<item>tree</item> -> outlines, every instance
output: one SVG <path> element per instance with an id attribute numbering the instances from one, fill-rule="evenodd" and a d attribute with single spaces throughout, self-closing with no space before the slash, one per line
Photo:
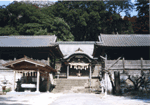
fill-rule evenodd
<path id="1" fill-rule="evenodd" d="M 139 1 L 135 4 L 137 7 L 137 9 L 136 9 L 138 12 L 138 16 L 135 23 L 135 32 L 139 34 L 149 34 L 149 7 L 148 3 L 150 3 L 146 0 L 137 0 Z"/>
<path id="2" fill-rule="evenodd" d="M 109 11 L 113 14 L 119 14 L 124 11 L 127 17 L 128 15 L 130 18 L 130 10 L 131 12 L 134 6 L 132 2 L 131 1 L 131 0 L 116 1 L 112 0 L 108 0 L 104 2 L 106 6 L 107 11 Z"/>
<path id="3" fill-rule="evenodd" d="M 31 4 L 38 8 L 43 8 L 48 7 L 56 3 L 52 2 L 53 1 L 20 1 L 21 3 L 30 4 Z"/>
<path id="4" fill-rule="evenodd" d="M 106 29 L 105 33 L 109 33 L 111 34 L 112 32 L 116 34 L 117 32 L 121 34 L 126 34 L 124 33 L 128 34 L 126 33 L 130 34 L 133 33 L 132 26 L 130 22 L 122 19 L 120 15 L 121 12 L 125 12 L 126 14 L 126 16 L 130 17 L 130 10 L 131 12 L 134 6 L 133 4 L 130 0 L 122 1 L 111 1 L 113 0 L 104 2 L 106 6 L 106 10 L 110 13 L 107 14 L 108 17 L 106 23 L 107 26 L 104 27 L 106 27 L 105 31 Z"/>
<path id="5" fill-rule="evenodd" d="M 130 29 L 128 28 L 132 28 L 130 23 L 127 21 L 122 20 L 122 19 L 119 13 L 123 11 L 125 11 L 127 15 L 129 14 L 128 10 L 131 10 L 133 5 L 132 4 L 130 1 L 120 2 L 108 2 L 90 1 L 83 2 L 81 1 L 59 1 L 47 8 L 41 9 L 45 14 L 50 15 L 54 14 L 52 15 L 55 17 L 63 18 L 68 24 L 70 27 L 71 33 L 73 34 L 76 41 L 96 41 L 99 34 L 102 33 L 113 33 L 111 32 L 118 33 L 125 33 L 126 30 L 127 32 L 126 33 L 132 33 L 132 31 L 127 31 Z M 122 29 L 122 25 L 125 24 L 125 21 L 128 27 L 124 30 Z M 111 9 L 110 7 L 113 3 L 113 7 Z"/>
<path id="6" fill-rule="evenodd" d="M 54 25 L 55 27 L 52 31 L 53 34 L 57 35 L 57 40 L 60 41 L 73 41 L 74 39 L 74 37 L 70 31 L 70 28 L 68 24 L 61 18 L 56 17 L 54 20 Z"/>
<path id="7" fill-rule="evenodd" d="M 99 2 L 93 1 L 94 2 L 89 1 L 83 2 L 69 1 L 62 1 L 57 2 L 53 5 L 48 8 L 48 14 L 52 13 L 55 17 L 59 17 L 64 19 L 67 22 L 71 29 L 71 33 L 73 34 L 76 41 L 81 41 L 89 40 L 94 41 L 92 40 L 97 40 L 97 38 L 102 29 L 101 26 L 103 22 L 103 20 L 106 15 L 104 15 L 106 11 L 105 10 L 105 6 L 103 2 Z"/>
<path id="8" fill-rule="evenodd" d="M 142 76 L 129 76 L 129 78 L 134 85 L 134 89 L 135 91 L 139 90 L 140 86 L 141 87 L 146 89 L 146 93 L 149 88 L 150 90 L 150 73 L 146 73 L 142 72 L 141 75 Z"/>
<path id="9" fill-rule="evenodd" d="M 6 18 L 8 18 L 6 22 L 2 25 L 4 27 L 0 27 L 0 35 L 13 35 L 11 34 L 18 35 L 45 35 L 49 34 L 53 35 L 54 33 L 57 37 L 58 35 L 58 40 L 73 40 L 73 37 L 70 31 L 70 28 L 67 23 L 60 18 L 59 19 L 56 17 L 50 16 L 46 14 L 42 13 L 42 11 L 36 6 L 31 4 L 27 4 L 18 2 L 13 2 L 5 8 L 2 8 L 0 11 L 4 12 L 3 13 L 2 18 L 1 16 L 0 21 L 2 21 Z M 64 36 L 64 37 L 62 36 L 63 34 Z M 68 37 L 65 37 L 66 36 Z"/>
<path id="10" fill-rule="evenodd" d="M 123 23 L 121 27 L 122 27 L 122 32 L 120 33 L 125 34 L 133 34 L 134 33 L 133 28 L 132 21 L 131 23 L 131 18 L 126 16 L 123 18 Z"/>
<path id="11" fill-rule="evenodd" d="M 0 27 L 4 27 L 8 22 L 9 21 L 9 17 L 8 12 L 5 5 L 1 6 L 0 7 Z"/>

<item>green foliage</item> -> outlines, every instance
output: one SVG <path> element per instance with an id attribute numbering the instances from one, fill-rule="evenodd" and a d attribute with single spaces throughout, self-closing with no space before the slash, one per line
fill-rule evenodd
<path id="1" fill-rule="evenodd" d="M 139 17 L 147 15 L 149 15 L 149 3 L 148 5 L 149 1 L 147 0 L 138 0 L 138 1 L 135 5 L 137 6 L 136 10 L 138 11 L 138 15 Z"/>
<path id="2" fill-rule="evenodd" d="M 55 34 L 60 41 L 74 41 L 72 40 L 79 41 L 95 41 L 99 38 L 97 38 L 100 33 L 118 33 L 116 32 L 123 33 L 132 33 L 132 29 L 131 24 L 127 21 L 122 20 L 122 19 L 119 14 L 120 12 L 125 11 L 127 16 L 130 13 L 127 11 L 132 9 L 132 4 L 129 0 L 127 1 L 118 2 L 114 1 L 109 1 L 105 2 L 99 1 L 59 1 L 52 5 L 48 6 L 43 6 L 43 8 L 39 7 L 42 4 L 39 5 L 33 2 L 15 2 L 15 1 L 9 5 L 5 8 L 4 7 L 0 7 L 0 22 L 3 24 L 0 24 L 0 35 L 50 35 Z"/>
<path id="3" fill-rule="evenodd" d="M 74 36 L 74 40 L 79 41 L 87 41 L 85 40 L 92 41 L 96 41 L 99 34 L 102 33 L 113 33 L 111 32 L 118 33 L 116 32 L 122 33 L 123 29 L 122 30 L 121 25 L 125 23 L 123 21 L 119 14 L 120 12 L 125 11 L 128 16 L 129 12 L 126 10 L 131 10 L 133 6 L 133 4 L 129 1 L 125 2 L 117 2 L 113 1 L 111 2 L 89 1 L 83 1 L 85 2 L 79 1 L 60 1 L 58 2 L 57 2 L 53 5 L 47 8 L 44 8 L 43 11 L 48 15 L 50 14 L 54 16 L 54 17 L 58 17 L 62 18 L 67 22 L 70 27 L 71 32 Z M 129 26 L 127 29 L 130 27 L 131 28 L 133 28 Z"/>
<path id="4" fill-rule="evenodd" d="M 5 90 L 2 91 L 5 92 L 10 92 L 12 90 L 9 88 Z"/>
<path id="5" fill-rule="evenodd" d="M 149 34 L 150 33 L 149 30 L 149 3 L 148 5 L 149 1 L 145 0 L 137 0 L 139 1 L 135 4 L 137 7 L 137 9 L 136 9 L 138 12 L 138 16 L 136 20 L 135 25 L 136 26 L 135 29 L 136 33 L 143 34 Z"/>
<path id="6" fill-rule="evenodd" d="M 106 9 L 113 14 L 117 13 L 118 14 L 124 11 L 126 14 L 126 16 L 130 16 L 130 11 L 132 11 L 134 6 L 132 2 L 130 1 L 132 0 L 128 0 L 116 1 L 112 0 L 108 0 L 104 2 L 106 5 Z"/>
<path id="7" fill-rule="evenodd" d="M 100 27 L 103 21 L 103 18 L 100 17 L 101 13 L 103 16 L 101 17 L 105 17 L 104 13 L 105 11 L 105 6 L 103 2 L 95 2 L 97 1 L 92 2 L 88 1 L 84 2 L 80 1 L 81 2 L 73 1 L 64 1 L 62 2 L 60 1 L 56 3 L 47 9 L 50 11 L 47 13 L 54 13 L 52 14 L 56 17 L 60 17 L 64 19 L 68 24 L 70 26 L 71 32 L 74 36 L 75 40 L 79 41 L 82 40 L 97 40 L 97 37 L 101 31 L 101 29 Z"/>
<path id="8" fill-rule="evenodd" d="M 125 21 L 121 18 L 120 14 L 121 12 L 125 12 L 127 14 L 125 15 L 130 17 L 130 10 L 131 12 L 134 6 L 133 3 L 129 0 L 126 1 L 108 1 L 104 2 L 106 6 L 106 10 L 110 13 L 107 14 L 108 17 L 107 18 L 106 25 L 104 29 L 106 29 L 102 32 L 105 33 L 110 33 L 108 34 L 115 33 L 115 35 L 118 31 L 119 34 L 124 34 L 126 33 L 131 34 L 133 33 L 132 24 L 130 24 L 130 21 Z"/>
<path id="9" fill-rule="evenodd" d="M 55 34 L 58 38 L 58 40 L 74 40 L 74 38 L 70 31 L 70 27 L 69 26 L 63 19 L 55 17 L 52 15 L 48 15 L 44 12 L 35 6 L 29 3 L 15 2 L 13 2 L 5 8 L 1 7 L 0 10 L 2 15 L 0 18 L 0 22 L 4 23 L 1 25 L 0 26 L 0 35 L 21 35 L 46 35 L 50 34 L 53 35 Z"/>
<path id="10" fill-rule="evenodd" d="M 18 34 L 14 27 L 12 27 L 8 25 L 4 27 L 0 27 L 0 35 L 14 35 Z"/>
<path id="11" fill-rule="evenodd" d="M 74 36 L 71 34 L 69 25 L 61 18 L 56 17 L 54 20 L 54 24 L 55 28 L 51 30 L 53 31 L 52 32 L 56 35 L 57 35 L 57 40 L 60 41 L 70 41 L 74 40 Z"/>

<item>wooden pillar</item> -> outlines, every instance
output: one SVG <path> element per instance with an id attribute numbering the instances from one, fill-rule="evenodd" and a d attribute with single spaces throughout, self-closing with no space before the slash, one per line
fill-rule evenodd
<path id="1" fill-rule="evenodd" d="M 89 79 L 90 91 L 91 93 L 91 64 L 89 65 L 90 69 L 89 74 Z"/>
<path id="2" fill-rule="evenodd" d="M 54 69 L 55 69 L 56 57 L 54 55 Z"/>
<path id="3" fill-rule="evenodd" d="M 115 87 L 116 95 L 120 95 L 120 72 L 116 71 L 114 72 L 115 82 Z"/>
<path id="4" fill-rule="evenodd" d="M 106 70 L 107 62 L 107 54 L 105 54 L 105 68 Z"/>
<path id="5" fill-rule="evenodd" d="M 69 76 L 69 65 L 67 65 L 67 79 Z"/>
<path id="6" fill-rule="evenodd" d="M 107 84 L 108 86 L 107 81 L 107 76 L 106 71 L 104 74 L 105 78 L 104 76 L 105 80 L 105 95 L 107 95 L 107 89 L 108 88 Z M 107 68 L 107 54 L 105 54 L 105 71 Z"/>
<path id="7" fill-rule="evenodd" d="M 141 58 L 141 75 L 143 75 L 143 58 Z"/>
<path id="8" fill-rule="evenodd" d="M 15 90 L 15 85 L 16 75 L 16 71 L 14 69 L 14 78 L 12 91 L 13 93 Z"/>
<path id="9" fill-rule="evenodd" d="M 47 92 L 49 92 L 49 87 L 50 83 L 49 78 L 49 73 L 47 73 Z"/>
<path id="10" fill-rule="evenodd" d="M 125 73 L 125 60 L 124 56 L 122 61 L 123 67 L 123 73 Z"/>
<path id="11" fill-rule="evenodd" d="M 108 83 L 107 79 L 107 75 L 105 71 L 105 95 L 107 95 L 107 90 L 108 86 L 107 81 Z"/>
<path id="12" fill-rule="evenodd" d="M 40 80 L 40 73 L 38 68 L 37 73 L 37 83 L 36 88 L 36 92 L 39 92 L 39 88 Z"/>
<path id="13" fill-rule="evenodd" d="M 150 46 L 149 48 L 149 61 L 150 59 Z M 150 5 L 149 4 L 149 6 L 150 6 Z M 149 29 L 150 29 L 150 28 L 149 27 Z"/>

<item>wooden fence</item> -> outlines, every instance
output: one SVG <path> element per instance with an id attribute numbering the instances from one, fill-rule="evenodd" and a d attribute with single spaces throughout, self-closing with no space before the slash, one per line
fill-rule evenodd
<path id="1" fill-rule="evenodd" d="M 144 70 L 150 69 L 150 60 L 143 60 L 141 57 L 141 60 L 124 60 L 124 58 L 121 60 L 120 60 L 116 63 L 110 68 L 111 70 L 115 69 L 113 70 L 117 69 L 121 70 L 128 69 L 133 69 L 140 70 L 138 69 L 143 70 L 146 69 Z M 105 67 L 109 67 L 115 62 L 117 61 L 115 60 L 105 60 Z"/>

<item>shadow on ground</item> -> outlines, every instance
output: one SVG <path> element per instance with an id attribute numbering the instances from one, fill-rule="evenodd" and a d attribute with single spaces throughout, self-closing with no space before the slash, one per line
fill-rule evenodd
<path id="1" fill-rule="evenodd" d="M 137 91 L 139 92 L 135 91 L 131 91 L 131 92 L 126 93 L 121 96 L 125 96 L 125 98 L 129 99 L 142 101 L 146 103 L 150 103 L 150 92 L 146 93 L 147 92 Z"/>

